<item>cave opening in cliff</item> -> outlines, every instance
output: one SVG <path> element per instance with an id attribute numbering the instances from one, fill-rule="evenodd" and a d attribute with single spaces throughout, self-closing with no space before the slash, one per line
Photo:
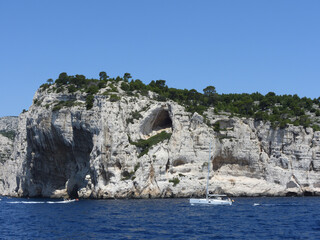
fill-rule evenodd
<path id="1" fill-rule="evenodd" d="M 69 194 L 69 196 L 71 199 L 75 199 L 79 198 L 78 191 L 78 186 L 79 185 L 75 184 Z"/>
<path id="2" fill-rule="evenodd" d="M 141 130 L 143 134 L 148 135 L 164 130 L 172 130 L 172 121 L 168 110 L 164 108 L 159 108 L 161 109 L 155 109 L 145 120 L 141 126 Z"/>
<path id="3" fill-rule="evenodd" d="M 28 141 L 33 143 L 28 151 L 28 162 L 30 170 L 30 178 L 34 184 L 41 187 L 40 192 L 31 194 L 43 194 L 43 192 L 52 194 L 57 190 L 65 189 L 67 181 L 69 186 L 67 187 L 68 194 L 74 198 L 78 196 L 77 190 L 83 187 L 85 175 L 89 168 L 90 164 L 90 156 L 93 146 L 93 140 L 92 133 L 86 129 L 73 127 L 72 132 L 73 136 L 70 142 L 67 141 L 56 126 L 51 126 L 51 131 L 43 133 L 42 131 L 37 132 L 32 129 L 28 130 Z M 43 134 L 40 139 L 44 139 L 41 142 L 33 140 L 40 134 Z"/>
<path id="4" fill-rule="evenodd" d="M 303 194 L 303 196 L 315 196 L 314 192 L 308 191 L 304 191 Z"/>
<path id="5" fill-rule="evenodd" d="M 169 115 L 169 112 L 163 109 L 160 111 L 159 111 L 155 120 L 153 123 L 152 127 L 152 131 L 157 131 L 162 129 L 171 128 L 172 128 L 172 121 Z"/>

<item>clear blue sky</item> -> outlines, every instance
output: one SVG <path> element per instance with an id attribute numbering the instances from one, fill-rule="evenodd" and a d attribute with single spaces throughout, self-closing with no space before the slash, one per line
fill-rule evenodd
<path id="1" fill-rule="evenodd" d="M 92 1 L 70 0 L 46 1 L 42 0 L 0 1 L 0 80 L 1 84 L 0 105 L 0 116 L 17 115 L 30 106 L 36 89 L 49 78 L 56 79 L 60 72 L 66 72 L 70 75 L 82 74 L 90 78 L 98 78 L 99 71 L 106 71 L 108 75 L 113 77 L 128 72 L 135 78 L 147 83 L 152 80 L 165 79 L 169 87 L 193 89 L 200 91 L 209 85 L 214 85 L 219 93 L 252 93 L 257 91 L 265 94 L 272 91 L 278 94 L 297 94 L 301 97 L 319 98 L 320 94 L 320 1 L 316 0 L 301 1 L 289 0 L 197 0 L 121 0 L 117 1 L 97 0 Z"/>

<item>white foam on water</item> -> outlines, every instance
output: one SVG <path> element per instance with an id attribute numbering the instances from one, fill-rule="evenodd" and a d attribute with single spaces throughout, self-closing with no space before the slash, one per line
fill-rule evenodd
<path id="1" fill-rule="evenodd" d="M 45 203 L 52 204 L 61 204 L 74 202 L 77 200 L 65 200 L 63 201 L 48 201 Z"/>
<path id="2" fill-rule="evenodd" d="M 18 201 L 8 202 L 6 203 L 15 204 L 45 204 L 43 203 L 52 204 L 58 204 L 69 203 L 77 201 L 75 200 L 64 200 L 62 201 L 42 201 L 44 202 L 36 201 Z"/>
<path id="3" fill-rule="evenodd" d="M 6 203 L 15 204 L 42 204 L 46 202 L 42 202 L 28 201 L 15 201 L 13 202 L 8 202 Z"/>

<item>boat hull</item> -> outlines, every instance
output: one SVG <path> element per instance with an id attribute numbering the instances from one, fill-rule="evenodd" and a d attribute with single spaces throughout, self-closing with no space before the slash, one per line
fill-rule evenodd
<path id="1" fill-rule="evenodd" d="M 232 201 L 227 200 L 213 199 L 190 199 L 190 204 L 193 205 L 197 204 L 206 205 L 232 205 Z"/>

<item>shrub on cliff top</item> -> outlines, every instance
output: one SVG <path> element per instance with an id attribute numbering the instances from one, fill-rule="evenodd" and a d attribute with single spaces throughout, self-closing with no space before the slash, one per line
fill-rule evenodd
<path id="1" fill-rule="evenodd" d="M 227 112 L 238 116 L 250 118 L 255 118 L 255 120 L 270 121 L 273 127 L 285 127 L 287 123 L 301 125 L 305 127 L 312 126 L 315 122 L 309 114 L 309 112 L 315 113 L 319 117 L 320 98 L 312 99 L 305 97 L 301 98 L 297 95 L 277 95 L 273 92 L 263 95 L 257 92 L 250 94 L 246 93 L 240 94 L 218 94 L 214 86 L 209 86 L 203 89 L 203 94 L 194 89 L 177 89 L 168 87 L 165 80 L 152 80 L 149 84 L 145 84 L 139 79 L 133 80 L 130 73 L 125 73 L 123 77 L 109 78 L 105 72 L 100 72 L 99 76 L 101 80 L 95 79 L 88 79 L 83 75 L 68 76 L 67 73 L 61 73 L 55 83 L 57 88 L 56 93 L 61 92 L 68 88 L 71 84 L 75 86 L 69 88 L 69 93 L 78 90 L 86 91 L 91 95 L 97 94 L 97 89 L 105 88 L 108 82 L 110 90 L 107 92 L 117 92 L 117 86 L 113 86 L 122 80 L 121 89 L 125 91 L 127 95 L 134 95 L 139 93 L 144 96 L 147 96 L 149 91 L 157 93 L 155 101 L 164 101 L 170 99 L 186 107 L 186 111 L 192 112 L 197 112 L 202 115 L 210 107 L 214 107 L 214 113 L 219 115 L 219 112 Z M 42 85 L 41 89 L 49 88 L 49 83 Z M 109 99 L 116 102 L 119 98 L 114 96 Z M 288 122 L 280 121 L 283 119 L 288 119 Z M 294 122 L 297 117 L 299 118 L 297 122 Z"/>
<path id="2" fill-rule="evenodd" d="M 86 89 L 86 93 L 91 94 L 89 95 L 94 95 L 95 94 L 99 91 L 99 87 L 95 85 L 92 85 Z"/>
<path id="3" fill-rule="evenodd" d="M 42 91 L 50 87 L 50 84 L 48 83 L 44 83 L 46 84 L 42 84 L 40 87 Z"/>
<path id="4" fill-rule="evenodd" d="M 67 88 L 69 93 L 72 93 L 77 91 L 77 88 L 73 85 L 71 85 Z"/>

